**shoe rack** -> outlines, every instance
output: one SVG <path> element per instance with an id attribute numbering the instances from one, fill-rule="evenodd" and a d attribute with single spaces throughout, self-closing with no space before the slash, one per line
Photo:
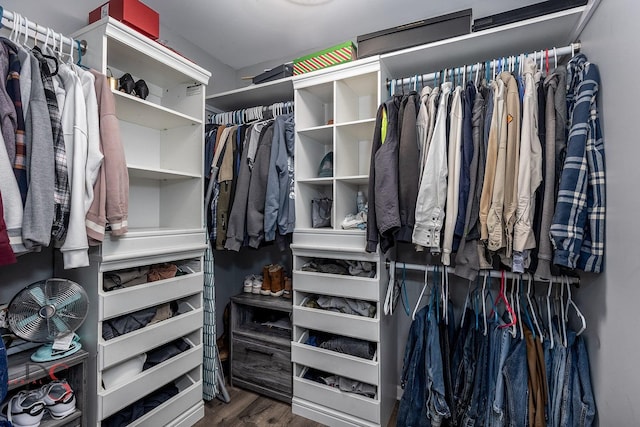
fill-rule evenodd
<path id="1" fill-rule="evenodd" d="M 64 358 L 48 362 L 36 363 L 30 360 L 31 351 L 25 351 L 9 356 L 8 377 L 8 393 L 6 401 L 12 396 L 22 390 L 35 390 L 52 381 L 66 379 L 76 397 L 76 410 L 67 416 L 58 420 L 51 418 L 48 414 L 44 415 L 39 425 L 43 427 L 79 427 L 87 425 L 86 412 L 86 399 L 85 380 L 87 373 L 87 367 L 88 353 L 82 349 L 77 352 Z"/>
<path id="2" fill-rule="evenodd" d="M 112 88 L 129 177 L 129 202 L 128 233 L 120 238 L 106 234 L 103 244 L 90 253 L 91 267 L 74 271 L 55 270 L 58 277 L 67 277 L 83 285 L 91 298 L 90 312 L 79 333 L 84 347 L 89 353 L 87 383 L 88 408 L 86 425 L 100 425 L 104 420 L 169 383 L 175 383 L 179 393 L 148 413 L 134 421 L 129 425 L 157 425 L 190 426 L 205 415 L 202 398 L 203 256 L 206 245 L 203 206 L 204 96 L 210 73 L 184 57 L 108 16 L 76 32 L 72 37 L 86 40 L 91 47 L 82 58 L 82 63 L 116 79 L 129 72 L 134 83 L 144 79 L 149 94 L 144 98 Z M 161 263 L 173 263 L 188 260 L 196 268 L 189 274 L 106 292 L 103 286 L 105 275 L 134 267 L 147 267 Z M 128 377 L 126 381 L 110 388 L 105 388 L 102 381 L 103 373 L 180 337 L 189 342 L 190 349 L 156 366 Z M 179 309 L 172 317 L 108 340 L 102 334 L 105 322 L 149 308 L 161 306 L 173 302 Z"/>

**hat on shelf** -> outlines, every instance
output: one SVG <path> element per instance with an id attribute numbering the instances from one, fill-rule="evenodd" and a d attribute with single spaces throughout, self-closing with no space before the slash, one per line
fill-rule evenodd
<path id="1" fill-rule="evenodd" d="M 318 177 L 333 177 L 333 152 L 328 152 L 323 158 L 320 163 L 318 170 Z"/>

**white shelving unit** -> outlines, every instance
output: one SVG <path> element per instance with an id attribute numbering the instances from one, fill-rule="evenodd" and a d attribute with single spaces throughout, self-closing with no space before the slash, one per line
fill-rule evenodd
<path id="1" fill-rule="evenodd" d="M 377 108 L 380 102 L 380 68 L 378 56 L 299 76 L 294 78 L 296 130 L 296 231 L 311 230 L 311 199 L 325 195 L 333 200 L 331 229 L 340 231 L 340 224 L 347 214 L 356 214 L 356 196 L 359 190 L 367 193 L 369 162 Z M 318 177 L 319 167 L 324 155 L 333 151 L 333 177 Z"/>
<path id="2" fill-rule="evenodd" d="M 396 356 L 393 333 L 395 319 L 382 317 L 382 309 L 387 273 L 380 255 L 365 252 L 365 232 L 361 230 L 342 230 L 340 224 L 347 214 L 357 213 L 356 200 L 358 191 L 368 192 L 370 156 L 376 115 L 382 92 L 379 57 L 373 57 L 294 77 L 296 126 L 296 224 L 292 248 L 294 258 L 293 285 L 294 290 L 292 356 L 293 366 L 293 412 L 328 425 L 337 426 L 386 426 L 396 399 L 395 378 Z M 371 360 L 306 345 L 309 335 L 316 332 L 326 333 L 368 341 L 375 347 L 375 357 Z M 315 296 L 334 296 L 368 301 L 377 308 L 373 318 L 336 313 L 307 307 L 304 302 Z M 302 266 L 314 259 L 325 260 L 364 261 L 375 264 L 375 276 L 370 278 L 305 271 Z M 337 375 L 373 386 L 376 391 L 374 397 L 367 397 L 329 387 L 308 378 L 309 370 L 318 370 L 330 375 Z M 330 197 L 333 201 L 331 228 L 311 228 L 311 200 L 320 196 Z M 318 167 L 328 152 L 333 152 L 333 176 L 318 177 Z"/>
<path id="3" fill-rule="evenodd" d="M 114 237 L 107 233 L 103 244 L 90 253 L 91 264 L 89 268 L 67 271 L 57 268 L 56 274 L 76 281 L 86 288 L 91 302 L 89 315 L 79 332 L 85 349 L 89 352 L 87 387 L 87 425 L 101 425 L 102 421 L 167 384 L 175 383 L 180 393 L 129 425 L 157 425 L 190 426 L 205 415 L 202 397 L 202 370 L 203 284 L 202 257 L 206 246 L 203 207 L 203 171 L 204 96 L 210 73 L 181 56 L 113 19 L 107 17 L 80 30 L 73 37 L 87 40 L 90 47 L 82 62 L 103 73 L 119 77 L 128 71 L 135 80 L 144 79 L 150 91 L 146 100 L 118 91 L 113 91 L 129 175 L 129 232 L 124 236 Z M 191 348 L 160 364 L 124 380 L 116 386 L 105 388 L 102 381 L 103 373 L 116 366 L 181 337 Z M 163 263 L 183 263 L 187 260 L 194 271 L 185 275 L 110 291 L 103 289 L 105 275 L 136 267 L 146 267 Z M 146 309 L 168 303 L 176 304 L 179 310 L 170 318 L 107 340 L 103 338 L 104 323 Z"/>

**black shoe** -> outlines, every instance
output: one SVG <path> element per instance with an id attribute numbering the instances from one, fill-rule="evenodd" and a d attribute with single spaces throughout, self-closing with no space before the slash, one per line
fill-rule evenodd
<path id="1" fill-rule="evenodd" d="M 120 85 L 119 90 L 124 92 L 128 94 L 132 93 L 134 89 L 134 81 L 132 77 L 129 73 L 125 73 L 121 78 L 120 76 L 119 83 Z"/>
<path id="2" fill-rule="evenodd" d="M 148 96 L 149 92 L 148 86 L 144 80 L 141 79 L 136 82 L 135 81 L 134 90 L 134 94 L 144 100 Z"/>

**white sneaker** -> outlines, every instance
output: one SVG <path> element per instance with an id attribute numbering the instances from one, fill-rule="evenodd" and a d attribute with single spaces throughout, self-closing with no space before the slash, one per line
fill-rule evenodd
<path id="1" fill-rule="evenodd" d="M 252 291 L 253 294 L 260 294 L 261 288 L 262 288 L 263 280 L 262 276 L 258 275 L 254 275 L 254 277 Z"/>
<path id="2" fill-rule="evenodd" d="M 38 389 L 33 391 L 21 391 L 12 397 L 9 401 L 5 403 L 2 409 L 3 415 L 14 427 L 35 427 L 39 426 L 43 417 L 45 408 L 45 404 L 40 398 Z"/>
<path id="3" fill-rule="evenodd" d="M 58 381 L 53 381 L 41 387 L 39 397 L 44 404 L 51 417 L 55 419 L 61 419 L 75 412 L 76 408 L 76 401 L 75 394 L 66 380 L 60 380 Z"/>
<path id="4" fill-rule="evenodd" d="M 247 275 L 244 280 L 243 285 L 243 292 L 247 293 L 251 293 L 253 288 L 254 280 L 255 275 Z"/>

